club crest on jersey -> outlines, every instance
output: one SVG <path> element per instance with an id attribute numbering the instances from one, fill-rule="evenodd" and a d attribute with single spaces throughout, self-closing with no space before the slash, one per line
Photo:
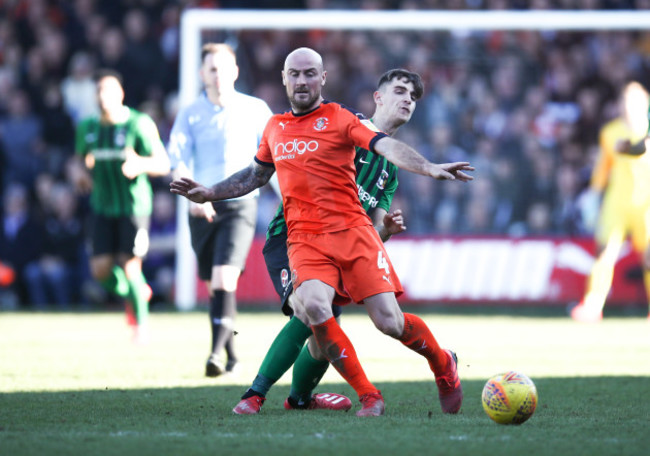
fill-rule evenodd
<path id="1" fill-rule="evenodd" d="M 376 183 L 376 185 L 379 189 L 383 190 L 385 187 L 386 181 L 388 177 L 388 173 L 386 170 L 382 170 L 381 174 Z"/>
<path id="2" fill-rule="evenodd" d="M 316 120 L 313 125 L 314 130 L 318 131 L 322 131 L 326 129 L 327 128 L 329 123 L 329 119 L 325 117 L 321 117 L 317 119 Z"/>
<path id="3" fill-rule="evenodd" d="M 125 139 L 126 139 L 124 130 L 120 129 L 116 131 L 114 138 L 114 142 L 117 147 L 124 147 L 125 143 Z"/>
<path id="4" fill-rule="evenodd" d="M 290 282 L 289 271 L 285 268 L 281 270 L 281 283 L 282 287 L 286 289 Z"/>
<path id="5" fill-rule="evenodd" d="M 362 124 L 372 131 L 377 132 L 381 131 L 369 120 L 367 119 L 362 119 L 360 120 Z"/>

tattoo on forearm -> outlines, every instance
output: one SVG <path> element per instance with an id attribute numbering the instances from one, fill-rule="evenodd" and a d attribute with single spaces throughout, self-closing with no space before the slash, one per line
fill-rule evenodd
<path id="1" fill-rule="evenodd" d="M 248 167 L 234 174 L 228 178 L 218 183 L 211 187 L 215 199 L 218 200 L 233 198 L 245 195 L 262 186 L 269 180 L 274 171 L 273 168 L 264 167 L 253 163 Z"/>

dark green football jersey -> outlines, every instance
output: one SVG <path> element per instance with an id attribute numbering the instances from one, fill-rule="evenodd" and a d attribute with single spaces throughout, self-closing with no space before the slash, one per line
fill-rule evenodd
<path id="1" fill-rule="evenodd" d="M 358 193 L 362 206 L 367 213 L 378 207 L 389 212 L 398 183 L 398 167 L 382 156 L 362 148 L 357 147 L 355 156 L 356 178 Z M 281 202 L 267 229 L 267 239 L 286 232 L 287 226 L 284 218 L 283 207 Z"/>
<path id="2" fill-rule="evenodd" d="M 129 108 L 129 116 L 125 122 L 117 124 L 103 124 L 97 116 L 83 120 L 79 125 L 76 132 L 76 153 L 83 157 L 90 154 L 94 159 L 94 166 L 91 171 L 93 182 L 90 203 L 94 212 L 106 216 L 150 215 L 152 211 L 152 189 L 147 174 L 142 174 L 133 179 L 129 179 L 123 175 L 121 167 L 124 162 L 127 148 L 133 148 L 140 156 L 151 156 L 155 147 L 163 147 L 156 125 L 148 115 Z"/>

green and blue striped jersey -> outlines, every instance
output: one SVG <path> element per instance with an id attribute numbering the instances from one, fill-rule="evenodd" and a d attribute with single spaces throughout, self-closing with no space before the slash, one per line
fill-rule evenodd
<path id="1" fill-rule="evenodd" d="M 76 153 L 80 156 L 93 155 L 94 164 L 92 171 L 93 186 L 90 198 L 91 207 L 95 213 L 107 216 L 151 215 L 152 209 L 152 189 L 147 174 L 142 174 L 133 179 L 126 178 L 121 169 L 126 157 L 125 149 L 132 148 L 141 156 L 151 156 L 155 146 L 164 148 L 156 125 L 148 115 L 130 108 L 126 122 L 115 124 L 102 123 L 98 117 L 85 118 L 79 125 L 76 132 Z"/>

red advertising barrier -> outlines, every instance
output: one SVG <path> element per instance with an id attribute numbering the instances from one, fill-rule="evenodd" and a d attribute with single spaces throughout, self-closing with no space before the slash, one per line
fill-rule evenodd
<path id="1" fill-rule="evenodd" d="M 457 237 L 426 237 L 412 238 L 403 237 L 390 240 L 385 246 L 405 290 L 399 302 L 411 304 L 466 303 L 525 305 L 529 304 L 562 305 L 581 299 L 585 289 L 587 277 L 594 262 L 595 245 L 592 239 L 557 238 Z M 633 305 L 647 302 L 638 257 L 629 244 L 625 244 L 616 266 L 608 305 Z M 268 276 L 262 254 L 264 238 L 256 238 L 252 247 L 245 271 L 241 278 L 237 295 L 241 305 L 269 304 L 276 302 L 278 298 Z M 200 292 L 205 299 L 205 289 L 201 285 Z"/>
<path id="2" fill-rule="evenodd" d="M 392 240 L 385 245 L 405 290 L 404 301 L 422 303 L 449 302 L 509 304 L 564 304 L 580 300 L 584 292 L 588 275 L 594 262 L 595 245 L 592 239 L 554 238 L 457 238 L 425 238 Z M 646 301 L 638 257 L 626 243 L 615 268 L 612 290 L 608 303 L 615 304 L 632 304 Z"/>

